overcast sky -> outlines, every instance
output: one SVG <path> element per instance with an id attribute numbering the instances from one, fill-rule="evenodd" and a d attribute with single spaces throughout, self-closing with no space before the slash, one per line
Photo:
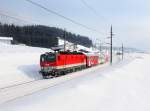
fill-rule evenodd
<path id="1" fill-rule="evenodd" d="M 95 13 L 94 13 L 81 2 L 81 0 L 32 0 L 44 6 L 65 16 L 79 22 L 99 31 L 100 32 L 104 33 L 105 34 L 101 34 L 91 31 L 90 31 L 77 25 L 71 23 L 53 14 L 51 14 L 42 9 L 31 4 L 24 0 L 0 0 L 0 12 L 7 13 L 10 15 L 15 16 L 13 15 L 18 16 L 27 20 L 30 21 L 38 22 L 38 24 L 42 24 L 50 26 L 54 26 L 58 27 L 63 28 L 74 33 L 83 35 L 88 36 L 94 40 L 99 40 L 107 42 L 109 40 L 105 39 L 109 36 L 110 28 L 111 23 L 113 26 L 113 30 L 115 34 L 113 41 L 115 46 L 119 46 L 123 42 L 126 47 L 130 47 L 142 49 L 146 50 L 150 50 L 150 0 L 84 0 L 92 7 L 93 7 L 97 14 L 96 16 Z"/>

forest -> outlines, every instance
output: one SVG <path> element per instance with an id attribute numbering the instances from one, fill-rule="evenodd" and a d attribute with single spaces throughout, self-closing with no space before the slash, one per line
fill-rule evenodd
<path id="1" fill-rule="evenodd" d="M 12 24 L 4 24 L 0 23 L 0 36 L 11 37 L 13 37 L 14 40 L 13 43 L 16 44 L 20 43 L 25 44 L 29 46 L 39 47 L 43 47 L 48 48 L 58 45 L 58 38 L 56 37 L 60 37 L 62 39 L 66 39 L 68 41 L 73 43 L 82 45 L 87 47 L 91 47 L 92 45 L 92 39 L 91 41 L 88 37 L 75 34 L 64 30 L 60 28 L 55 27 L 51 27 L 42 25 L 33 25 L 19 26 Z"/>

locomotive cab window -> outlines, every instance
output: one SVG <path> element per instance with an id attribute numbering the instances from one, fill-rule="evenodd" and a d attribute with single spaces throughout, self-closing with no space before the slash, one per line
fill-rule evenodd
<path id="1" fill-rule="evenodd" d="M 45 55 L 41 55 L 40 60 L 42 62 L 46 61 L 45 60 Z"/>
<path id="2" fill-rule="evenodd" d="M 50 54 L 46 56 L 46 61 L 51 62 L 55 62 L 56 60 L 56 55 L 54 54 Z"/>
<path id="3" fill-rule="evenodd" d="M 40 57 L 41 62 L 46 62 L 44 61 L 51 62 L 55 62 L 56 60 L 56 55 L 54 54 L 50 54 L 46 55 L 41 55 L 41 59 Z"/>

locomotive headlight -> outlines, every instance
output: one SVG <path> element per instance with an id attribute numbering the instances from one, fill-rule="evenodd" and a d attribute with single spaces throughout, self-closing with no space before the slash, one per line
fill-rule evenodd
<path id="1" fill-rule="evenodd" d="M 42 70 L 46 72 L 52 71 L 53 67 L 41 67 L 41 71 Z"/>
<path id="2" fill-rule="evenodd" d="M 43 70 L 47 71 L 48 69 L 48 67 L 43 67 Z"/>
<path id="3" fill-rule="evenodd" d="M 47 67 L 47 70 L 50 71 L 54 68 L 52 67 Z"/>
<path id="4" fill-rule="evenodd" d="M 44 67 L 41 67 L 41 70 L 44 70 Z"/>

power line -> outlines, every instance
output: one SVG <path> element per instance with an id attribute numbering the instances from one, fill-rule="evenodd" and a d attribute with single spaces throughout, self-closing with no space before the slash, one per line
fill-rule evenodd
<path id="1" fill-rule="evenodd" d="M 94 15 L 97 15 L 95 16 L 99 19 L 102 19 L 107 22 L 109 23 L 106 25 L 110 24 L 109 20 L 104 17 L 105 16 L 100 16 L 98 12 L 97 14 L 97 11 L 89 4 L 84 0 L 80 0 L 84 6 L 88 8 Z M 103 26 L 104 26 L 104 25 L 103 24 Z"/>
<path id="2" fill-rule="evenodd" d="M 42 9 L 43 9 L 48 12 L 58 16 L 68 21 L 69 21 L 74 24 L 78 25 L 91 31 L 97 32 L 98 33 L 102 35 L 105 35 L 105 33 L 100 32 L 95 29 L 92 28 L 87 26 L 87 25 L 82 24 L 74 20 L 63 15 L 48 8 L 47 8 L 40 4 L 32 1 L 33 0 L 24 0 L 36 6 L 41 8 Z"/>
<path id="3" fill-rule="evenodd" d="M 95 9 L 84 0 L 80 0 L 90 11 L 91 9 L 91 13 L 92 12 L 100 19 L 102 19 L 106 21 L 107 22 L 108 22 L 110 21 L 103 16 L 100 16 Z"/>
<path id="4" fill-rule="evenodd" d="M 98 18 L 102 18 L 106 21 L 110 23 L 109 20 L 104 17 L 99 15 L 96 10 L 92 7 L 84 0 L 80 0 L 85 6 L 95 14 Z M 113 35 L 114 35 L 112 31 L 112 25 L 111 25 L 110 38 L 109 36 L 110 40 L 110 44 L 109 42 L 110 46 L 110 64 L 112 64 L 112 58 L 113 60 L 112 55 L 112 41 L 113 43 L 112 39 Z M 122 51 L 123 49 L 123 43 L 122 45 Z M 122 56 L 122 58 L 123 58 L 123 57 Z"/>
<path id="5" fill-rule="evenodd" d="M 11 16 L 5 13 L 1 13 L 0 11 L 0 15 L 3 16 L 13 19 L 18 21 L 22 21 L 30 23 L 36 24 L 36 22 L 32 22 L 24 19 L 13 16 Z"/>

